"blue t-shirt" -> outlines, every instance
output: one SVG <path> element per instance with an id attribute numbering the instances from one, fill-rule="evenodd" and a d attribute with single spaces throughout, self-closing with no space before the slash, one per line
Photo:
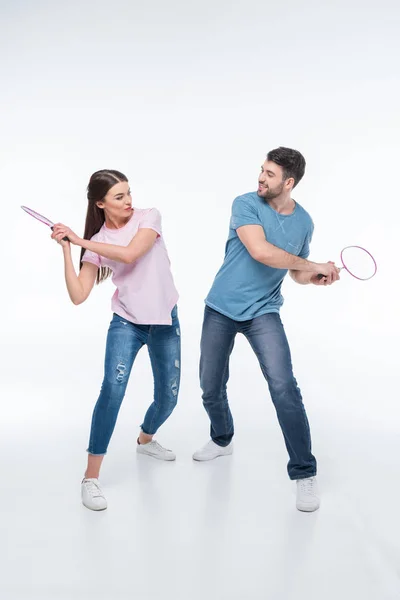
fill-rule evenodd
<path id="1" fill-rule="evenodd" d="M 292 254 L 305 258 L 309 256 L 309 245 L 313 232 L 313 223 L 309 214 L 296 202 L 293 213 L 286 215 L 279 214 L 264 200 L 258 196 L 257 192 L 251 192 L 238 197 L 233 202 L 228 240 L 226 244 L 224 262 L 217 274 L 210 291 L 205 301 L 208 306 L 230 318 L 239 321 L 249 320 L 264 314 L 273 312 L 278 313 L 283 303 L 281 288 L 287 269 L 272 268 L 252 258 L 250 254 L 237 235 L 236 229 L 245 225 L 262 225 L 267 241 L 276 246 Z"/>

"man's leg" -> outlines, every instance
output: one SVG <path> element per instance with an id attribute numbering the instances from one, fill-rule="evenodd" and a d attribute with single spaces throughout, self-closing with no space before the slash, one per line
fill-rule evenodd
<path id="1" fill-rule="evenodd" d="M 249 341 L 259 361 L 264 376 L 268 383 L 270 392 L 284 437 L 290 459 L 288 465 L 288 472 L 290 479 L 297 480 L 313 477 L 316 473 L 316 461 L 311 451 L 311 441 L 309 425 L 300 390 L 294 377 L 292 367 L 290 350 L 284 329 L 279 314 L 271 313 L 256 318 L 243 324 L 241 330 Z"/>
<path id="2" fill-rule="evenodd" d="M 223 447 L 229 445 L 234 433 L 233 421 L 227 398 L 227 383 L 229 376 L 229 359 L 232 351 L 237 330 L 236 322 L 206 306 L 205 310 L 201 341 L 200 378 L 200 385 L 203 393 L 202 395 L 203 403 L 211 422 L 211 437 L 215 444 Z"/>

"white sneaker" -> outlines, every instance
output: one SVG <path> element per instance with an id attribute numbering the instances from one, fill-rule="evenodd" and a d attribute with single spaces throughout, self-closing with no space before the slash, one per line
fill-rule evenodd
<path id="1" fill-rule="evenodd" d="M 297 485 L 297 491 L 296 508 L 300 511 L 308 512 L 312 512 L 318 509 L 320 505 L 320 500 L 318 494 L 317 482 L 315 477 L 311 477 L 302 479 L 296 481 Z"/>
<path id="2" fill-rule="evenodd" d="M 224 456 L 231 455 L 233 451 L 233 441 L 228 445 L 224 447 L 217 445 L 212 439 L 203 447 L 197 451 L 193 455 L 193 459 L 197 461 L 207 461 L 212 460 L 220 456 Z"/>
<path id="3" fill-rule="evenodd" d="M 105 510 L 107 507 L 107 502 L 105 498 L 99 483 L 98 479 L 94 478 L 90 478 L 88 479 L 83 479 L 81 486 L 81 492 L 82 502 L 84 506 L 91 510 L 98 511 Z"/>
<path id="4" fill-rule="evenodd" d="M 160 460 L 169 461 L 173 461 L 176 459 L 176 455 L 172 451 L 162 447 L 157 441 L 153 440 L 145 444 L 137 444 L 137 452 L 140 454 L 144 454 Z"/>

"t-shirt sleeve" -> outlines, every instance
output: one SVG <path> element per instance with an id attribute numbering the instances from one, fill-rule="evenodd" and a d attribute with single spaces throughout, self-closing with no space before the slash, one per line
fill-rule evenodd
<path id="1" fill-rule="evenodd" d="M 82 258 L 82 262 L 89 262 L 95 265 L 99 268 L 101 267 L 101 258 L 98 254 L 88 250 L 86 250 Z M 99 241 L 97 238 L 98 234 L 94 234 L 96 235 L 92 236 L 90 241 Z"/>
<path id="2" fill-rule="evenodd" d="M 231 228 L 235 230 L 242 226 L 247 225 L 258 225 L 262 226 L 262 223 L 260 219 L 256 208 L 250 199 L 242 196 L 235 199 L 232 206 L 232 211 L 230 223 Z"/>
<path id="3" fill-rule="evenodd" d="M 299 256 L 300 257 L 305 259 L 309 257 L 310 251 L 310 243 L 311 243 L 314 230 L 314 225 L 312 221 L 311 221 L 309 230 L 300 253 Z"/>
<path id="4" fill-rule="evenodd" d="M 160 237 L 162 233 L 161 222 L 161 213 L 155 208 L 150 209 L 144 216 L 139 223 L 138 229 L 147 228 L 154 230 Z"/>
<path id="5" fill-rule="evenodd" d="M 91 251 L 87 250 L 86 250 L 82 258 L 82 262 L 87 262 L 91 263 L 95 265 L 99 268 L 101 267 L 101 257 L 97 254 Z"/>

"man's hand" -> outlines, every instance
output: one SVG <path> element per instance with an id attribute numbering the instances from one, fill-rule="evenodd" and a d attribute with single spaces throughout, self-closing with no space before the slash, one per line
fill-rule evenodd
<path id="1" fill-rule="evenodd" d="M 336 267 L 332 261 L 327 262 L 329 263 L 317 264 L 318 272 L 313 274 L 310 279 L 310 283 L 320 286 L 325 286 L 330 285 L 336 281 L 340 280 L 340 269 Z M 323 277 L 319 276 L 323 274 Z"/>

